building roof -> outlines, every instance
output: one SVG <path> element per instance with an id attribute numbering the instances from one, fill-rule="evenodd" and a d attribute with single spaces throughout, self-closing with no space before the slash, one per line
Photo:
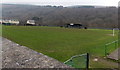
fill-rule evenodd
<path id="1" fill-rule="evenodd" d="M 29 20 L 26 22 L 31 23 L 35 23 L 35 21 L 33 20 Z"/>
<path id="2" fill-rule="evenodd" d="M 34 20 L 29 20 L 28 19 L 27 24 L 33 24 L 34 26 L 35 22 Z"/>

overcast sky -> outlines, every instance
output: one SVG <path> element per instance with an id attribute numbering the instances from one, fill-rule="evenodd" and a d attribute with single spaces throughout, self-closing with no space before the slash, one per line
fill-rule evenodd
<path id="1" fill-rule="evenodd" d="M 97 5 L 110 6 L 118 6 L 118 4 L 119 0 L 3 0 L 0 2 L 4 3 L 17 4 L 28 4 L 41 5 L 59 5 L 66 6 L 79 5 Z"/>

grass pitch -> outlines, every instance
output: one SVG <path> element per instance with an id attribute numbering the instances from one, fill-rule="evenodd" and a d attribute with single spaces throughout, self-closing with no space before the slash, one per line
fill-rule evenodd
<path id="1" fill-rule="evenodd" d="M 42 53 L 49 56 L 54 58 L 62 62 L 66 61 L 68 59 L 72 56 L 85 53 L 90 53 L 92 55 L 96 56 L 100 56 L 100 57 L 104 56 L 105 48 L 105 44 L 111 42 L 115 40 L 117 40 L 118 36 L 117 35 L 117 31 L 114 33 L 116 33 L 115 36 L 112 36 L 112 30 L 96 29 L 80 29 L 68 28 L 52 27 L 48 27 L 30 26 L 3 26 L 3 37 L 5 37 L 15 42 L 28 47 L 34 50 Z M 94 62 L 93 64 L 95 64 Z"/>

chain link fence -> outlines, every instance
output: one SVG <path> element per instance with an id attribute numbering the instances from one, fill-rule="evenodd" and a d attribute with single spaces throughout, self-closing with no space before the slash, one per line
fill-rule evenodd
<path id="1" fill-rule="evenodd" d="M 72 67 L 77 68 L 89 68 L 89 54 L 88 53 L 84 53 L 86 54 L 76 55 L 71 57 L 71 58 L 64 62 L 66 64 Z"/>

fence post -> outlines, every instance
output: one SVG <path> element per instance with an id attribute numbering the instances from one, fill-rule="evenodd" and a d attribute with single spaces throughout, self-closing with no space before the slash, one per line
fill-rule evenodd
<path id="1" fill-rule="evenodd" d="M 89 69 L 89 53 L 87 53 L 87 56 L 86 67 L 87 70 Z"/>
<path id="2" fill-rule="evenodd" d="M 117 47 L 117 41 L 115 41 L 115 50 Z"/>
<path id="3" fill-rule="evenodd" d="M 107 54 L 107 45 L 105 45 L 105 57 Z"/>

